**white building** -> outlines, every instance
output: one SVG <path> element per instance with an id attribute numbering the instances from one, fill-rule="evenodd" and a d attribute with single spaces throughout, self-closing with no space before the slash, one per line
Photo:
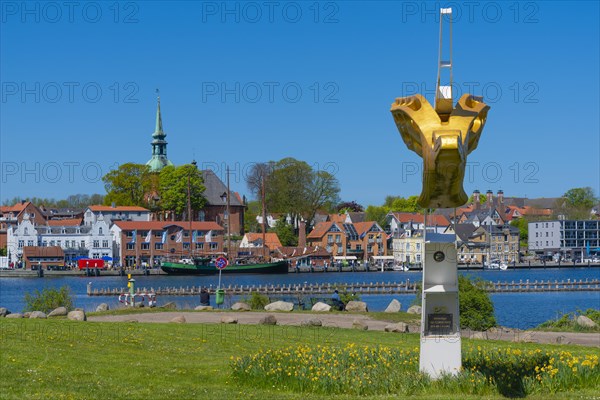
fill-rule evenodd
<path id="1" fill-rule="evenodd" d="M 113 256 L 113 244 L 108 225 L 101 215 L 92 225 L 81 225 L 82 219 L 56 220 L 50 220 L 41 225 L 35 225 L 26 215 L 19 224 L 9 226 L 7 233 L 7 244 L 11 260 L 15 262 L 22 258 L 24 246 L 37 246 L 44 247 L 57 246 L 62 248 L 65 253 L 65 262 L 74 262 L 76 257 L 105 258 Z"/>
<path id="2" fill-rule="evenodd" d="M 110 227 L 114 221 L 118 220 L 125 221 L 151 221 L 151 212 L 147 209 L 137 206 L 110 206 L 94 205 L 86 208 L 84 215 L 84 225 L 91 226 L 101 215 Z"/>
<path id="3" fill-rule="evenodd" d="M 544 257 L 552 257 L 556 258 L 561 257 L 568 259 L 585 259 L 592 255 L 596 255 L 600 254 L 600 221 L 596 220 L 556 220 L 552 221 L 544 221 L 530 222 L 528 225 L 528 240 L 529 250 L 534 252 Z"/>

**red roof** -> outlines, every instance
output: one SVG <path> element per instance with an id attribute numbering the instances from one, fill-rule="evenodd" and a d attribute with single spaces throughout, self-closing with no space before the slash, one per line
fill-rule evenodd
<path id="1" fill-rule="evenodd" d="M 334 222 L 329 221 L 327 222 L 319 222 L 307 236 L 307 238 L 321 238 L 330 228 L 334 223 Z M 344 232 L 342 228 L 338 226 L 342 232 Z"/>
<path id="2" fill-rule="evenodd" d="M 329 221 L 334 222 L 341 223 L 345 223 L 346 219 L 346 214 L 329 214 Z"/>
<path id="3" fill-rule="evenodd" d="M 29 201 L 22 203 L 20 202 L 11 206 L 0 206 L 0 212 L 5 213 L 13 212 L 17 214 L 24 210 L 30 203 Z"/>
<path id="4" fill-rule="evenodd" d="M 376 224 L 376 222 L 374 221 L 367 221 L 363 222 L 358 222 L 353 224 L 359 236 L 360 235 L 369 230 L 372 226 Z"/>
<path id="5" fill-rule="evenodd" d="M 186 229 L 190 229 L 190 224 L 189 221 L 116 221 L 113 223 L 124 231 L 135 230 L 163 230 L 172 226 L 177 226 Z M 191 225 L 191 229 L 196 230 L 207 231 L 211 230 L 218 231 L 222 231 L 225 229 L 213 221 L 193 221 Z"/>
<path id="6" fill-rule="evenodd" d="M 81 225 L 82 221 L 82 218 L 76 218 L 74 219 L 66 219 L 48 220 L 46 221 L 48 226 L 77 226 Z"/>
<path id="7" fill-rule="evenodd" d="M 117 206 L 113 207 L 111 206 L 97 205 L 93 205 L 88 207 L 91 211 L 98 212 L 114 212 L 118 211 L 125 212 L 131 211 L 136 212 L 149 212 L 149 210 L 145 208 L 137 206 Z"/>
<path id="8" fill-rule="evenodd" d="M 424 215 L 419 213 L 401 212 L 392 212 L 393 216 L 401 223 L 407 223 L 411 221 L 415 223 L 424 223 Z M 440 226 L 448 226 L 449 222 L 445 216 L 441 215 L 428 215 L 427 220 L 427 226 L 433 226 L 437 225 Z"/>
<path id="9" fill-rule="evenodd" d="M 276 233 L 272 232 L 265 232 L 265 238 L 266 246 L 270 249 L 275 249 L 282 246 L 282 245 Z M 262 233 L 246 233 L 245 235 L 250 243 L 258 240 L 262 240 Z"/>

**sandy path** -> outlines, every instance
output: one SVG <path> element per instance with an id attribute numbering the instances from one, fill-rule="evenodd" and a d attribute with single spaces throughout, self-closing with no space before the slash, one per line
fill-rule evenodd
<path id="1" fill-rule="evenodd" d="M 121 315 L 89 316 L 88 321 L 122 322 L 134 320 L 145 323 L 168 323 L 175 317 L 184 316 L 187 323 L 220 323 L 222 317 L 229 317 L 236 318 L 239 324 L 258 324 L 260 320 L 269 313 L 263 312 L 222 312 L 216 311 L 202 312 L 171 311 L 173 312 L 147 313 Z M 477 332 L 463 331 L 462 336 L 468 338 L 514 341 L 555 344 L 559 343 L 568 344 L 573 344 L 592 347 L 600 347 L 600 333 L 547 332 L 533 331 L 522 331 L 506 329 L 498 329 L 493 331 L 483 332 Z M 390 322 L 372 319 L 368 315 L 356 314 L 333 314 L 321 313 L 317 314 L 285 313 L 270 313 L 276 316 L 278 325 L 301 325 L 303 321 L 307 321 L 311 319 L 319 319 L 324 327 L 351 328 L 354 320 L 360 320 L 366 324 L 369 330 L 383 331 Z M 410 332 L 419 332 L 418 326 L 410 326 Z"/>

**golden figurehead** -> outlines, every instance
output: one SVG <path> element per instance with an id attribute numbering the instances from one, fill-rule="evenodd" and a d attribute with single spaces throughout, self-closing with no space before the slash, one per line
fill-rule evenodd
<path id="1" fill-rule="evenodd" d="M 452 94 L 451 11 L 446 12 L 442 9 L 440 24 L 440 41 L 438 75 L 435 102 L 435 109 L 421 94 L 399 98 L 392 104 L 391 111 L 398 129 L 407 147 L 423 158 L 423 187 L 418 202 L 423 208 L 452 208 L 464 205 L 468 199 L 463 186 L 467 155 L 477 148 L 478 142 L 484 127 L 490 107 L 484 103 L 482 98 L 464 94 L 454 107 Z M 442 61 L 442 22 L 446 16 L 450 22 L 450 46 L 449 61 Z M 445 68 L 450 72 L 450 85 L 440 86 L 440 75 Z"/>

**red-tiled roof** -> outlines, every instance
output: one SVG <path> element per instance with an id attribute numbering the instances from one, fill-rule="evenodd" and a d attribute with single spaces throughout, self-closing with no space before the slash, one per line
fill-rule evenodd
<path id="1" fill-rule="evenodd" d="M 345 223 L 346 219 L 346 214 L 329 214 L 329 221 L 334 222 L 341 223 Z"/>
<path id="2" fill-rule="evenodd" d="M 52 226 L 77 226 L 81 225 L 82 221 L 82 218 L 74 218 L 76 219 L 71 219 L 51 220 L 47 220 L 47 225 Z"/>
<path id="3" fill-rule="evenodd" d="M 177 226 L 185 229 L 189 229 L 190 225 L 188 221 L 115 221 L 115 225 L 125 231 L 132 230 L 163 230 L 171 226 Z M 193 221 L 191 225 L 191 229 L 194 230 L 208 231 L 209 230 L 222 231 L 225 229 L 213 221 Z"/>
<path id="4" fill-rule="evenodd" d="M 98 212 L 115 212 L 119 211 L 124 212 L 131 211 L 136 212 L 149 212 L 149 210 L 145 208 L 137 206 L 119 206 L 111 207 L 113 206 L 96 205 L 92 205 L 88 207 L 91 211 Z"/>
<path id="5" fill-rule="evenodd" d="M 367 221 L 363 222 L 358 222 L 353 224 L 359 236 L 360 235 L 369 230 L 376 222 L 374 221 Z"/>
<path id="6" fill-rule="evenodd" d="M 282 245 L 276 233 L 272 232 L 265 233 L 265 238 L 266 246 L 270 249 L 275 249 L 282 246 Z M 262 240 L 262 233 L 246 233 L 245 235 L 249 242 L 253 242 L 257 240 Z"/>
<path id="7" fill-rule="evenodd" d="M 424 215 L 419 213 L 399 212 L 392 212 L 393 216 L 401 223 L 406 223 L 411 221 L 415 223 L 423 223 L 424 219 Z M 433 214 L 427 216 L 427 226 L 433 226 L 437 225 L 440 226 L 445 226 L 449 225 L 449 222 L 444 215 L 437 215 Z"/>
<path id="8" fill-rule="evenodd" d="M 319 222 L 307 236 L 307 240 L 312 238 L 317 239 L 322 237 L 330 228 L 334 223 L 330 221 L 326 222 Z M 342 228 L 338 226 L 342 232 L 344 232 Z"/>
<path id="9" fill-rule="evenodd" d="M 5 213 L 13 212 L 17 214 L 24 210 L 30 203 L 28 201 L 24 203 L 18 203 L 14 205 L 10 206 L 0 206 L 0 212 Z"/>

